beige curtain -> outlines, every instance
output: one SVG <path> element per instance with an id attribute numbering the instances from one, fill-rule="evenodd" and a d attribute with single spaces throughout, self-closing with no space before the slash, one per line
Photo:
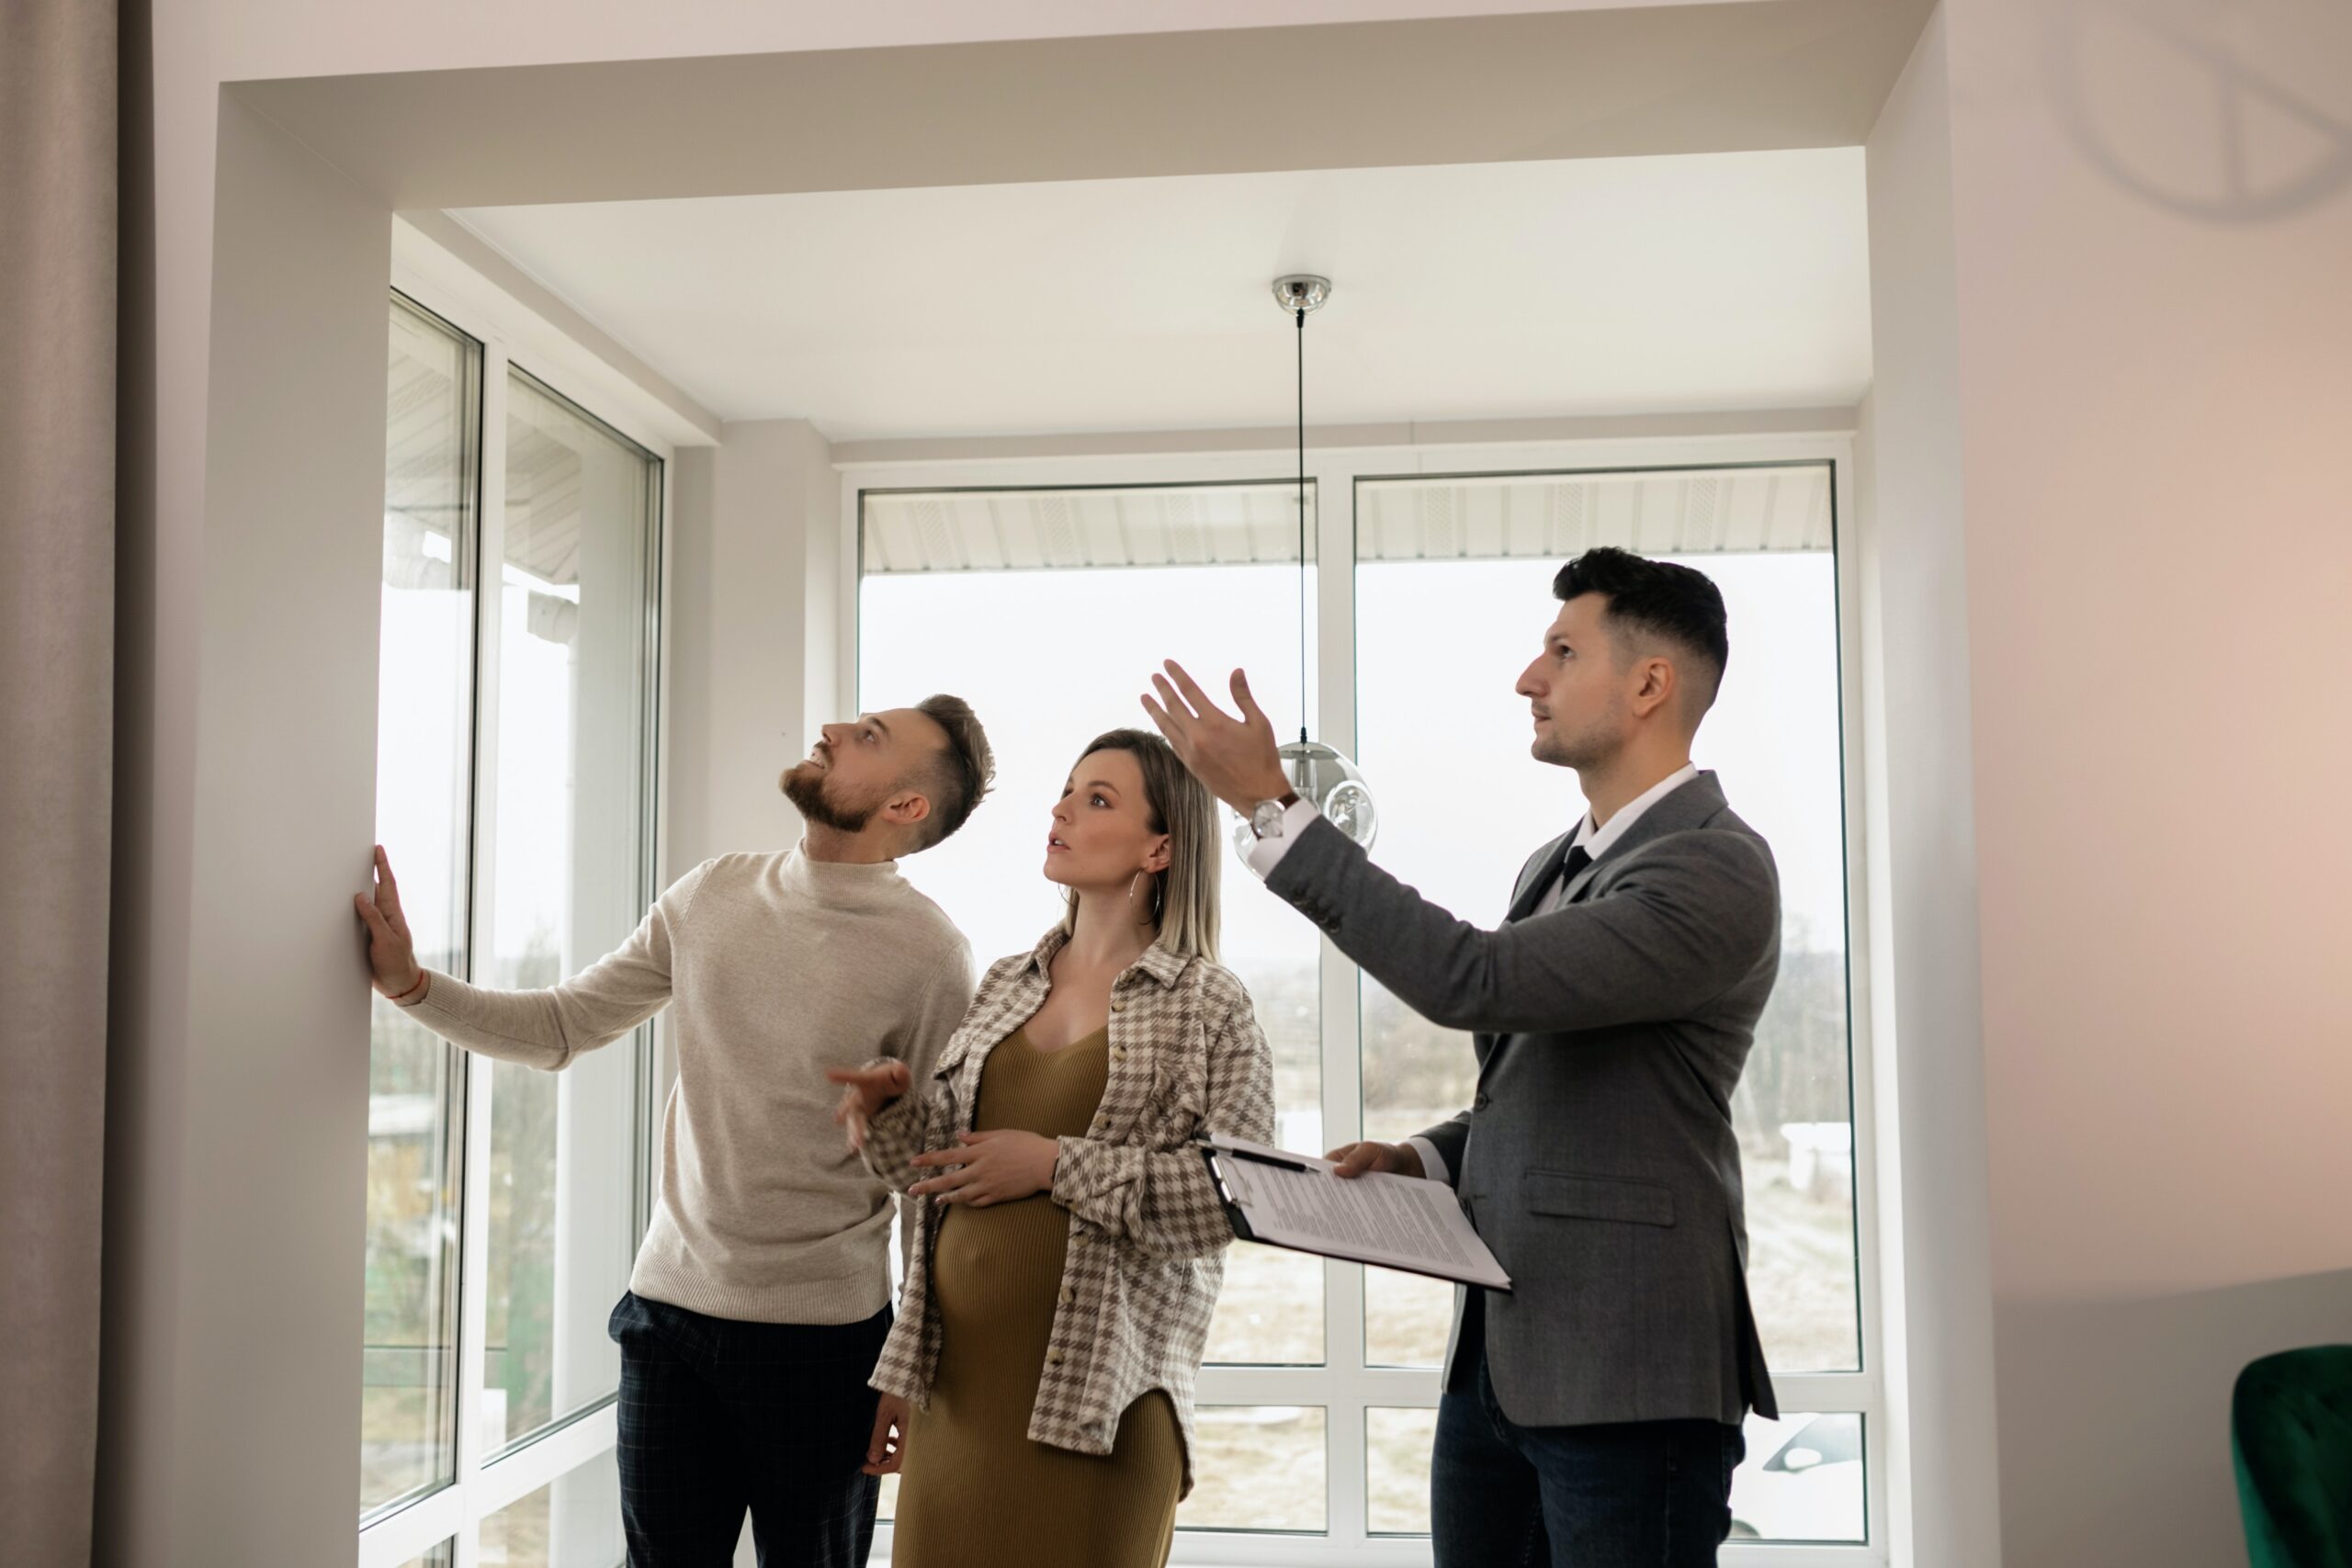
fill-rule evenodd
<path id="1" fill-rule="evenodd" d="M 118 188 L 118 17 L 115 0 L 0 0 L 0 1262 L 7 1315 L 0 1358 L 0 1559 L 62 1566 L 88 1561 L 96 1418 L 112 740 Z"/>

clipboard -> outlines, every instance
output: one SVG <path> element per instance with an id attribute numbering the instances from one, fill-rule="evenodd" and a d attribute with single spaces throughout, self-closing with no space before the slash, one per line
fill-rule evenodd
<path id="1" fill-rule="evenodd" d="M 1388 1173 L 1372 1173 L 1341 1183 L 1329 1161 L 1238 1140 L 1203 1138 L 1197 1142 L 1229 1224 L 1237 1238 L 1313 1255 L 1352 1261 L 1510 1294 L 1510 1277 L 1470 1224 L 1451 1188 L 1436 1181 Z"/>

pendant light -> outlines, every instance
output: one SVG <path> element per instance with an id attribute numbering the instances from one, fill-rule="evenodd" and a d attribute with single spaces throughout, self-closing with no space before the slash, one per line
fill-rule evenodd
<path id="1" fill-rule="evenodd" d="M 1307 315 L 1327 302 L 1332 288 L 1327 276 L 1290 274 L 1273 280 L 1275 302 L 1295 320 L 1297 346 L 1297 484 L 1295 500 L 1298 537 L 1300 728 L 1298 739 L 1279 748 L 1283 770 L 1293 789 L 1358 845 L 1369 850 L 1376 834 L 1377 812 L 1373 796 L 1354 761 L 1334 748 L 1310 739 L 1305 717 L 1309 709 L 1306 649 L 1307 624 L 1306 481 L 1305 464 L 1304 340 Z M 1246 865 L 1257 838 L 1249 820 L 1238 818 L 1231 831 L 1234 848 Z"/>

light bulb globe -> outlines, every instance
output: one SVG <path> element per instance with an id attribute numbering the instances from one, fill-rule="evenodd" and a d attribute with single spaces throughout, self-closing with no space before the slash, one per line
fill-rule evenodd
<path id="1" fill-rule="evenodd" d="M 1313 803 L 1320 815 L 1364 850 L 1371 849 L 1379 825 L 1376 803 L 1357 765 L 1342 752 L 1320 742 L 1298 739 L 1279 748 L 1283 770 L 1291 786 L 1301 797 Z M 1229 827 L 1235 852 L 1246 865 L 1258 840 L 1249 819 L 1235 814 Z"/>

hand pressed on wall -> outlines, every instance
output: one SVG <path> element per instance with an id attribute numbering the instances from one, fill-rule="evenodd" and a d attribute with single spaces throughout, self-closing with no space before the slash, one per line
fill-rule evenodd
<path id="1" fill-rule="evenodd" d="M 377 990 L 396 1002 L 411 1002 L 420 999 L 425 987 L 425 976 L 415 961 L 413 942 L 401 905 L 398 886 L 383 846 L 374 847 L 374 894 L 355 894 L 355 907 L 368 932 L 371 981 Z"/>

